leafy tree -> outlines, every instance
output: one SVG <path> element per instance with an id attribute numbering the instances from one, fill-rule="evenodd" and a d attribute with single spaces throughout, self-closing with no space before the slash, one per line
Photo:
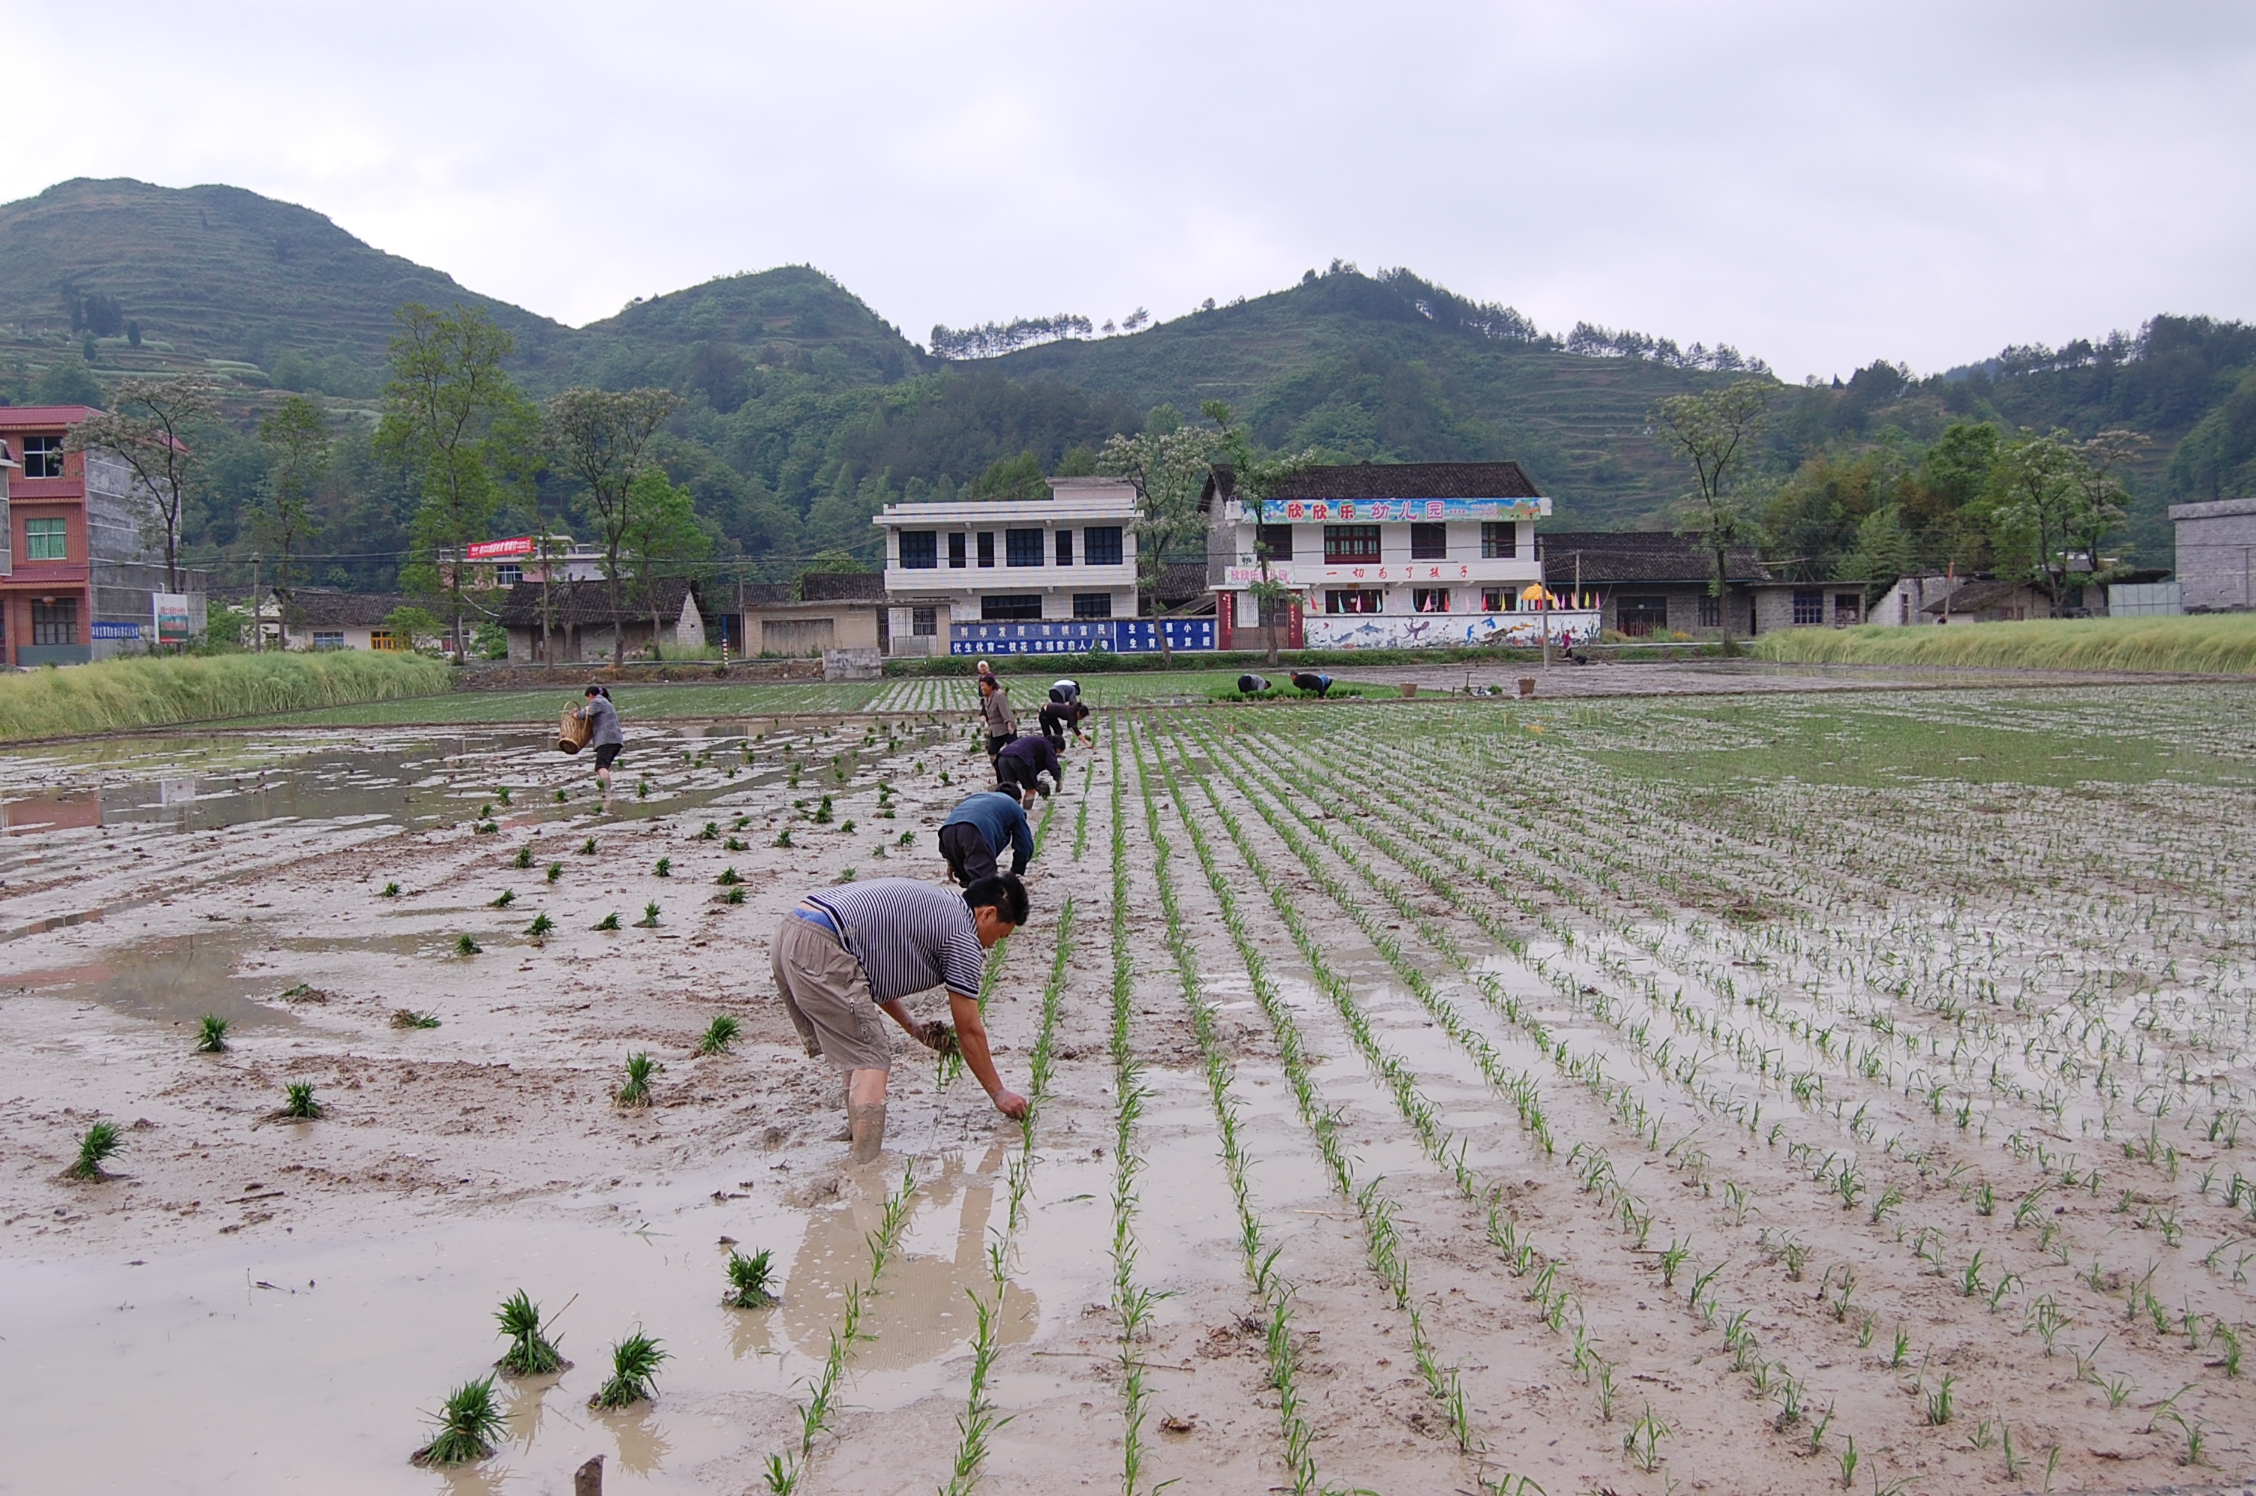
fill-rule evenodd
<path id="1" fill-rule="evenodd" d="M 671 484 L 663 470 L 652 465 L 638 474 L 629 486 L 630 519 L 622 535 L 622 550 L 652 619 L 652 658 L 662 657 L 661 638 L 664 626 L 660 604 L 660 582 L 683 564 L 704 558 L 711 550 L 711 539 L 698 522 L 690 489 Z"/>
<path id="2" fill-rule="evenodd" d="M 547 427 L 559 467 L 581 486 L 580 502 L 601 543 L 614 646 L 614 664 L 623 663 L 625 553 L 635 517 L 635 481 L 642 473 L 651 441 L 679 402 L 669 390 L 648 388 L 617 392 L 575 387 L 551 399 L 546 408 Z"/>
<path id="3" fill-rule="evenodd" d="M 276 594 L 286 615 L 294 589 L 293 557 L 314 528 L 314 504 L 330 460 L 330 440 L 327 418 L 319 407 L 303 396 L 291 395 L 260 421 L 257 435 L 271 457 L 252 523 L 261 541 L 277 550 Z"/>
<path id="4" fill-rule="evenodd" d="M 1659 419 L 1669 446 L 1694 466 L 1698 487 L 1686 500 L 1679 533 L 1697 539 L 1714 560 L 1710 591 L 1721 603 L 1727 588 L 1729 550 L 1753 542 L 1760 531 L 1735 492 L 1741 469 L 1755 456 L 1754 441 L 1766 411 L 1771 387 L 1765 381 L 1748 378 L 1718 390 L 1668 398 L 1660 403 Z M 1733 639 L 1730 612 L 1718 607 L 1727 648 Z"/>
<path id="5" fill-rule="evenodd" d="M 2005 445 L 1992 477 L 1998 494 L 1991 515 L 1991 541 L 2001 571 L 2041 584 L 2049 596 L 2055 617 L 2062 611 L 2069 547 L 2088 517 L 2083 514 L 2084 490 L 2078 479 L 2081 456 L 2064 432 L 2042 435 L 2027 432 Z"/>
<path id="6" fill-rule="evenodd" d="M 82 405 L 100 407 L 106 402 L 100 383 L 82 363 L 58 362 L 43 369 L 34 381 L 30 393 L 33 403 L 44 405 Z"/>
<path id="7" fill-rule="evenodd" d="M 2119 477 L 2120 466 L 2150 441 L 2145 435 L 2127 430 L 2106 430 L 2077 445 L 2082 462 L 2072 471 L 2079 498 L 2067 528 L 2069 549 L 2083 553 L 2093 582 L 2105 579 L 2100 547 L 2108 535 L 2125 524 L 2128 494 Z"/>
<path id="8" fill-rule="evenodd" d="M 1320 455 L 1311 448 L 1286 457 L 1267 456 L 1256 448 L 1226 403 L 1208 400 L 1201 408 L 1220 430 L 1215 453 L 1231 470 L 1234 493 L 1240 502 L 1255 509 L 1277 492 L 1292 475 L 1320 460 Z M 1255 554 L 1262 576 L 1248 588 L 1260 605 L 1266 635 L 1267 663 L 1274 668 L 1279 662 L 1278 622 L 1287 610 L 1296 589 L 1271 573 L 1272 549 L 1257 538 Z"/>
<path id="9" fill-rule="evenodd" d="M 446 623 L 426 609 L 411 605 L 404 605 L 393 610 L 386 616 L 385 627 L 395 638 L 407 641 L 410 648 L 420 652 L 427 652 L 440 645 L 447 628 Z"/>
<path id="10" fill-rule="evenodd" d="M 465 567 L 459 563 L 465 546 L 483 537 L 497 498 L 489 445 L 498 419 L 521 400 L 501 363 L 514 350 L 514 338 L 479 309 L 459 305 L 447 314 L 410 302 L 394 313 L 400 329 L 391 342 L 392 378 L 385 391 L 379 443 L 416 474 L 421 498 L 410 527 L 417 555 L 402 581 L 418 590 L 445 590 L 452 652 L 462 653 Z M 438 561 L 444 552 L 457 558 L 440 576 Z"/>
<path id="11" fill-rule="evenodd" d="M 1161 432 L 1150 427 L 1137 436 L 1115 435 L 1107 441 L 1096 457 L 1099 473 L 1126 481 L 1136 494 L 1137 515 L 1134 525 L 1140 586 L 1152 596 L 1154 616 L 1158 616 L 1157 588 L 1168 552 L 1203 532 L 1203 519 L 1198 507 L 1200 495 L 1222 443 L 1223 431 L 1217 426 L 1182 425 Z M 1163 659 L 1171 661 L 1171 648 L 1163 625 L 1159 631 Z"/>
<path id="12" fill-rule="evenodd" d="M 133 475 L 132 496 L 143 507 L 142 526 L 144 537 L 163 546 L 169 591 L 181 590 L 180 557 L 183 507 L 198 472 L 196 453 L 190 439 L 211 420 L 216 405 L 211 385 L 194 376 L 165 380 L 125 379 L 117 386 L 113 412 L 94 415 L 71 430 L 67 441 L 74 450 L 103 452 L 124 463 Z"/>

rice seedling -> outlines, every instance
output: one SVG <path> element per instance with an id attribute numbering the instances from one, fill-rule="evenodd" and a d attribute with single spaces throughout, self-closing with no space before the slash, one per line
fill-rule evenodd
<path id="1" fill-rule="evenodd" d="M 642 919 L 635 922 L 635 928 L 656 928 L 660 923 L 660 908 L 656 901 L 649 901 L 646 905 Z"/>
<path id="2" fill-rule="evenodd" d="M 537 941 L 544 939 L 555 930 L 554 922 L 548 914 L 541 912 L 528 924 L 525 932 L 527 936 Z"/>
<path id="3" fill-rule="evenodd" d="M 740 884 L 744 881 L 742 877 L 733 866 L 729 866 L 715 879 L 716 883 L 722 886 L 732 886 Z"/>
<path id="4" fill-rule="evenodd" d="M 652 1104 L 651 1081 L 662 1068 L 647 1052 L 636 1052 L 628 1056 L 625 1062 L 626 1079 L 614 1093 L 614 1104 L 624 1108 L 646 1108 Z"/>
<path id="5" fill-rule="evenodd" d="M 324 1108 L 315 1098 L 315 1088 L 312 1082 L 286 1082 L 286 1097 L 280 1114 L 287 1118 L 307 1120 L 318 1119 L 324 1115 Z"/>
<path id="6" fill-rule="evenodd" d="M 597 856 L 597 843 L 595 838 L 591 836 L 586 838 L 578 850 L 580 855 L 589 856 Z"/>
<path id="7" fill-rule="evenodd" d="M 498 834 L 500 829 L 497 822 L 485 820 L 476 824 L 474 828 L 474 834 L 481 835 L 491 835 Z"/>
<path id="8" fill-rule="evenodd" d="M 1649 1474 L 1657 1470 L 1660 1464 L 1659 1447 L 1661 1442 L 1673 1433 L 1669 1425 L 1654 1416 L 1648 1402 L 1641 1416 L 1625 1436 L 1623 1444 L 1624 1452 L 1644 1471 Z"/>
<path id="9" fill-rule="evenodd" d="M 401 896 L 401 885 L 395 881 L 385 883 L 379 896 L 385 898 L 396 898 Z"/>
<path id="10" fill-rule="evenodd" d="M 698 1055 L 711 1055 L 725 1052 L 739 1035 L 740 1027 L 736 1019 L 726 1013 L 714 1016 L 695 1047 Z"/>
<path id="11" fill-rule="evenodd" d="M 441 1022 L 436 1016 L 416 1010 L 401 1008 L 394 1011 L 389 1021 L 391 1027 L 399 1029 L 429 1029 L 441 1026 Z"/>
<path id="12" fill-rule="evenodd" d="M 523 1289 L 518 1289 L 495 1311 L 501 1333 L 509 1342 L 497 1366 L 506 1376 L 521 1377 L 553 1374 L 569 1367 L 570 1363 L 562 1357 L 556 1340 L 547 1335 L 538 1307 Z"/>
<path id="13" fill-rule="evenodd" d="M 740 886 L 728 888 L 723 894 L 718 896 L 721 903 L 729 905 L 742 905 L 746 899 L 746 889 Z"/>
<path id="14" fill-rule="evenodd" d="M 618 912 L 614 911 L 609 913 L 595 925 L 591 927 L 594 931 L 603 932 L 615 932 L 621 929 L 621 918 Z"/>
<path id="15" fill-rule="evenodd" d="M 229 1026 L 228 1021 L 214 1014 L 207 1013 L 200 1019 L 195 1051 L 201 1053 L 225 1053 L 230 1047 L 227 1041 Z"/>
<path id="16" fill-rule="evenodd" d="M 433 1419 L 439 1430 L 432 1440 L 413 1454 L 412 1462 L 421 1466 L 449 1466 L 463 1464 L 490 1457 L 504 1429 L 504 1414 L 494 1395 L 493 1376 L 460 1385 L 450 1393 Z"/>
<path id="17" fill-rule="evenodd" d="M 1953 1416 L 1954 1378 L 1951 1373 L 1945 1372 L 1935 1390 L 1926 1395 L 1926 1420 L 1929 1425 L 1938 1427 L 1948 1424 Z"/>
<path id="18" fill-rule="evenodd" d="M 553 862 L 547 865 L 545 875 L 546 881 L 550 884 L 555 884 L 561 879 L 565 866 L 560 862 Z"/>
<path id="19" fill-rule="evenodd" d="M 1689 1255 L 1690 1243 L 1672 1238 L 1669 1246 L 1660 1255 L 1659 1261 L 1663 1275 L 1665 1287 L 1673 1287 L 1674 1278 Z"/>
<path id="20" fill-rule="evenodd" d="M 505 889 L 502 893 L 489 902 L 489 907 L 500 909 L 508 909 L 515 901 L 515 891 Z"/>
<path id="21" fill-rule="evenodd" d="M 497 786 L 495 793 L 496 799 L 505 807 L 512 805 L 512 791 L 506 786 Z"/>
<path id="22" fill-rule="evenodd" d="M 778 833 L 770 845 L 780 848 L 788 848 L 793 846 L 792 834 L 790 826 L 785 826 Z"/>
<path id="23" fill-rule="evenodd" d="M 780 1302 L 772 1289 L 773 1277 L 772 1251 L 764 1249 L 747 1256 L 732 1248 L 725 1267 L 730 1285 L 723 1302 L 731 1307 L 750 1309 L 769 1308 Z"/>
<path id="24" fill-rule="evenodd" d="M 853 866 L 842 869 L 836 881 L 841 884 L 851 883 L 855 881 L 857 876 L 857 871 Z"/>
<path id="25" fill-rule="evenodd" d="M 457 938 L 454 948 L 456 955 L 465 957 L 474 956 L 482 952 L 482 947 L 469 933 L 461 933 Z"/>
<path id="26" fill-rule="evenodd" d="M 828 824 L 832 822 L 834 812 L 832 796 L 826 793 L 822 796 L 818 806 L 811 816 L 811 820 L 817 824 Z"/>
<path id="27" fill-rule="evenodd" d="M 116 1124 L 106 1121 L 95 1121 L 80 1139 L 76 1159 L 68 1171 L 71 1177 L 83 1180 L 96 1180 L 103 1177 L 102 1164 L 115 1153 L 122 1141 L 122 1133 Z"/>
<path id="28" fill-rule="evenodd" d="M 635 792 L 638 799 L 647 799 L 652 789 L 652 783 L 647 779 L 638 779 Z"/>
<path id="29" fill-rule="evenodd" d="M 695 838 L 701 841 L 711 841 L 719 839 L 720 835 L 718 823 L 714 821 L 707 821 Z"/>
<path id="30" fill-rule="evenodd" d="M 554 799 L 556 803 L 566 803 L 569 798 L 567 790 L 562 787 L 558 787 L 554 792 Z"/>
<path id="31" fill-rule="evenodd" d="M 655 876 L 661 878 L 669 878 L 672 873 L 672 863 L 670 857 L 663 856 L 657 860 L 653 870 Z"/>
<path id="32" fill-rule="evenodd" d="M 739 853 L 749 850 L 749 845 L 737 837 L 732 835 L 727 838 L 724 843 L 724 849 L 731 853 Z"/>
<path id="33" fill-rule="evenodd" d="M 589 1406 L 601 1409 L 617 1409 L 654 1398 L 656 1373 L 662 1362 L 670 1357 L 658 1341 L 647 1336 L 638 1329 L 612 1345 L 612 1373 L 589 1400 Z"/>
<path id="34" fill-rule="evenodd" d="M 520 847 L 513 861 L 513 866 L 520 869 L 529 869 L 534 863 L 533 850 L 529 843 Z"/>
<path id="35" fill-rule="evenodd" d="M 1853 1435 L 1845 1436 L 1844 1446 L 1837 1456 L 1837 1461 L 1841 1474 L 1841 1486 L 1845 1491 L 1853 1488 L 1854 1474 L 1860 1462 L 1860 1458 Z"/>

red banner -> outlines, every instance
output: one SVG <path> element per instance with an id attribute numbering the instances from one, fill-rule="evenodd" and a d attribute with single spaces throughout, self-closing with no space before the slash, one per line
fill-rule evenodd
<path id="1" fill-rule="evenodd" d="M 529 536 L 509 539 L 472 543 L 466 549 L 467 560 L 476 561 L 530 557 L 535 554 L 535 540 Z"/>

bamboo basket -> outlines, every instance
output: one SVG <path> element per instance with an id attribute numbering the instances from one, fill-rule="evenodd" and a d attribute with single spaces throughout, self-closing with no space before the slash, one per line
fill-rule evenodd
<path id="1" fill-rule="evenodd" d="M 592 733 L 592 724 L 587 720 L 574 717 L 574 709 L 568 708 L 563 711 L 558 731 L 557 750 L 566 754 L 575 754 L 586 745 Z"/>

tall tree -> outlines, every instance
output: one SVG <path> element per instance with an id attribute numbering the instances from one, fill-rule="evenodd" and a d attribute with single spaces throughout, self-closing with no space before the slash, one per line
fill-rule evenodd
<path id="1" fill-rule="evenodd" d="M 650 388 L 619 392 L 574 388 L 557 395 L 546 405 L 547 423 L 558 465 L 582 486 L 581 503 L 600 540 L 613 635 L 614 664 L 623 663 L 624 559 L 634 515 L 634 483 L 645 464 L 650 443 L 679 402 L 669 390 Z"/>
<path id="2" fill-rule="evenodd" d="M 1314 448 L 1285 456 L 1267 454 L 1256 447 L 1226 402 L 1206 401 L 1201 410 L 1218 428 L 1215 458 L 1230 469 L 1234 496 L 1256 516 L 1255 557 L 1261 577 L 1247 589 L 1257 598 L 1266 635 L 1267 663 L 1274 668 L 1279 662 L 1278 625 L 1296 591 L 1289 582 L 1273 574 L 1271 546 L 1260 540 L 1260 505 L 1278 492 L 1293 475 L 1321 460 Z"/>
<path id="3" fill-rule="evenodd" d="M 1766 412 L 1771 386 L 1763 380 L 1747 379 L 1717 390 L 1669 398 L 1660 403 L 1659 420 L 1669 445 L 1695 468 L 1697 490 L 1686 497 L 1679 533 L 1697 540 L 1713 559 L 1710 593 L 1716 598 L 1727 650 L 1733 639 L 1731 613 L 1725 604 L 1730 549 L 1754 542 L 1759 530 L 1735 491 L 1742 471 L 1754 458 L 1754 440 Z"/>
<path id="4" fill-rule="evenodd" d="M 198 378 L 189 376 L 170 380 L 124 379 L 116 388 L 113 411 L 95 414 L 70 431 L 68 442 L 73 450 L 107 454 L 126 465 L 132 476 L 132 498 L 140 507 L 143 538 L 163 548 L 169 591 L 181 591 L 180 555 L 184 506 L 198 472 L 196 454 L 189 439 L 211 419 L 216 405 L 211 385 Z"/>
<path id="5" fill-rule="evenodd" d="M 2143 433 L 2111 428 L 2077 445 L 2081 460 L 2074 472 L 2080 502 L 2068 528 L 2069 547 L 2085 556 L 2092 583 L 2101 581 L 2104 568 L 2100 548 L 2107 536 L 2126 523 L 2128 494 L 2118 472 L 2123 463 L 2151 441 Z"/>
<path id="6" fill-rule="evenodd" d="M 1167 554 L 1204 530 L 1198 501 L 1223 437 L 1217 427 L 1177 424 L 1161 420 L 1148 423 L 1142 434 L 1112 436 L 1097 455 L 1097 472 L 1127 481 L 1136 494 L 1137 516 L 1134 525 L 1140 588 L 1150 594 L 1163 659 L 1171 661 L 1171 647 L 1161 614 L 1158 589 Z"/>
<path id="7" fill-rule="evenodd" d="M 275 548 L 277 560 L 275 594 L 281 607 L 285 640 L 295 579 L 293 558 L 313 529 L 315 500 L 330 461 L 330 436 L 326 414 L 312 401 L 301 395 L 290 395 L 259 422 L 258 436 L 270 459 L 253 516 L 253 528 L 261 543 Z"/>
<path id="8" fill-rule="evenodd" d="M 514 348 L 513 337 L 479 309 L 459 306 L 447 313 L 409 302 L 394 314 L 400 329 L 391 342 L 392 379 L 386 388 L 379 442 L 416 473 L 421 499 L 410 528 L 416 554 L 402 581 L 446 594 L 452 652 L 463 653 L 465 547 L 483 536 L 498 497 L 488 444 L 498 418 L 522 401 L 501 364 Z"/>
<path id="9" fill-rule="evenodd" d="M 647 466 L 630 485 L 631 520 L 623 536 L 622 549 L 635 578 L 636 587 L 650 611 L 653 629 L 652 656 L 662 655 L 660 640 L 664 625 L 660 607 L 664 579 L 711 552 L 711 538 L 698 522 L 690 489 L 671 484 L 662 469 Z"/>
<path id="10" fill-rule="evenodd" d="M 2005 445 L 1992 476 L 1997 489 L 1991 527 L 1993 549 L 2000 570 L 2042 585 L 2050 600 L 2054 617 L 2062 612 L 2069 550 L 2083 516 L 2083 490 L 2079 483 L 2080 453 L 2064 431 L 2045 435 L 2026 431 Z"/>

